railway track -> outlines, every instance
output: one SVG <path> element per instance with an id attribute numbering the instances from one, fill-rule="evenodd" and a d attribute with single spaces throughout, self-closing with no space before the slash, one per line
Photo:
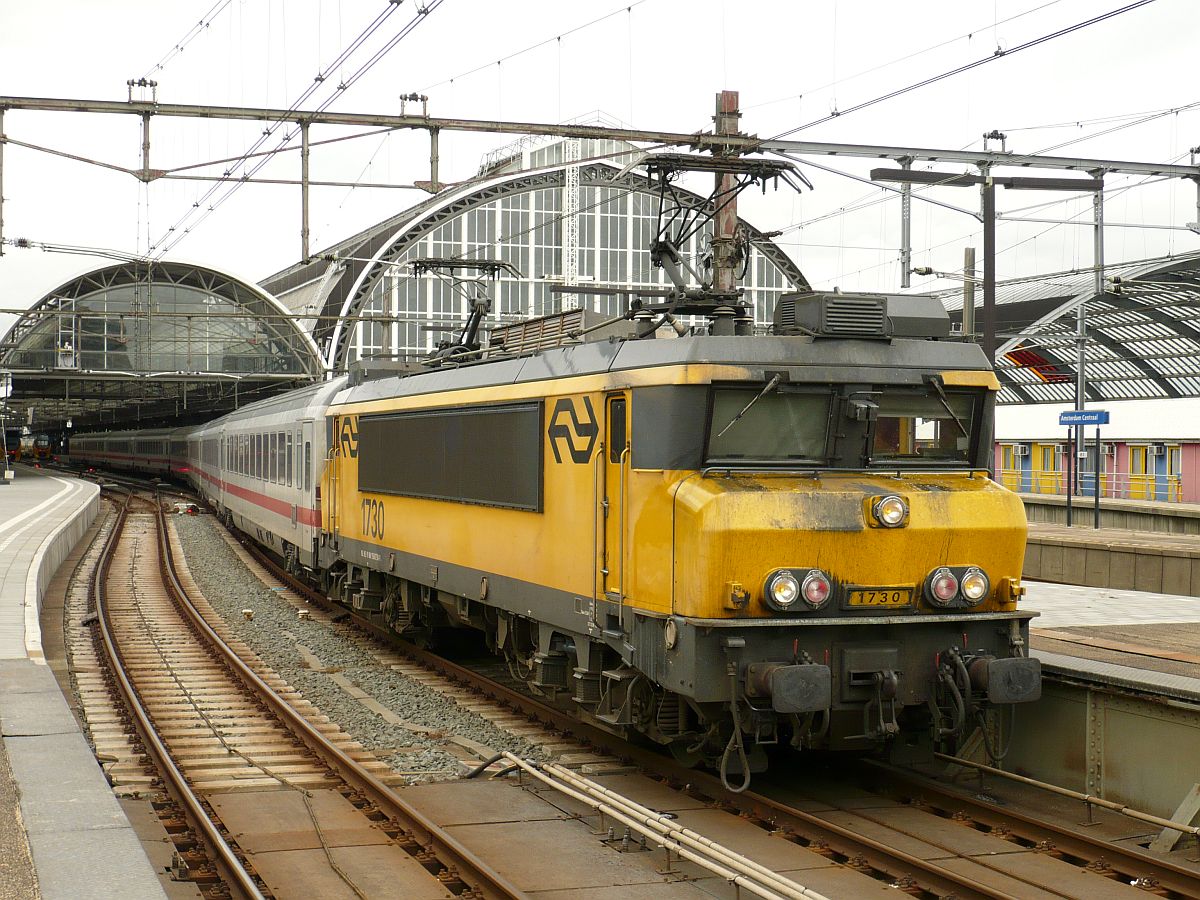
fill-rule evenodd
<path id="1" fill-rule="evenodd" d="M 599 776 L 631 765 L 665 785 L 752 822 L 763 831 L 821 855 L 853 871 L 917 897 L 1082 898 L 1089 900 L 1139 896 L 1200 897 L 1199 871 L 1129 846 L 1096 837 L 976 796 L 976 791 L 955 788 L 908 770 L 864 764 L 843 769 L 829 777 L 761 779 L 758 791 L 732 795 L 710 774 L 682 766 L 578 720 L 570 712 L 484 674 L 411 645 L 402 645 L 399 658 L 393 642 L 375 646 L 380 660 L 480 711 L 492 704 L 495 719 L 516 718 L 527 734 L 532 722 L 544 729 L 544 745 L 597 761 L 593 764 L 569 763 L 567 768 Z M 324 598 L 289 576 L 248 542 L 242 554 L 254 556 L 261 578 L 269 573 L 302 607 L 325 603 Z M 495 760 L 494 768 L 518 765 L 511 756 Z M 331 620 L 345 612 L 332 606 Z"/>
<path id="2" fill-rule="evenodd" d="M 163 786 L 194 832 L 175 822 L 175 877 L 194 880 L 208 893 L 224 891 L 246 897 L 515 897 L 521 894 L 442 829 L 406 804 L 389 789 L 387 768 L 320 716 L 259 662 L 248 665 L 249 648 L 230 646 L 206 620 L 172 566 L 179 549 L 170 540 L 158 500 L 130 494 L 109 533 L 92 585 L 103 643 L 141 742 L 163 780 Z"/>
<path id="3" fill-rule="evenodd" d="M 682 767 L 579 722 L 570 714 L 494 679 L 413 647 L 378 646 L 379 659 L 506 727 L 519 729 L 561 758 L 554 763 L 533 766 L 509 756 L 490 768 L 523 766 L 524 790 L 558 791 L 578 807 L 582 793 L 594 797 L 593 810 L 572 813 L 602 836 L 606 821 L 611 829 L 614 811 L 664 822 L 700 807 L 710 808 L 767 839 L 765 855 L 782 872 L 797 859 L 822 861 L 825 897 L 861 896 L 864 883 L 918 897 L 1063 897 L 1200 896 L 1196 874 L 1160 858 L 1059 827 L 907 771 L 868 766 L 832 777 L 760 779 L 757 794 L 728 795 L 711 775 Z M 181 550 L 156 532 L 162 520 L 157 505 L 138 500 L 110 534 L 106 592 L 113 629 L 132 633 L 128 658 L 140 670 L 144 697 L 173 741 L 186 743 L 177 756 L 202 808 L 217 814 L 216 836 L 231 845 L 232 859 L 259 863 L 277 854 L 261 842 L 279 839 L 278 832 L 257 832 L 244 822 L 246 805 L 262 811 L 264 794 L 301 796 L 286 814 L 292 833 L 308 818 L 309 854 L 337 860 L 335 830 L 318 826 L 327 799 L 363 798 L 349 784 L 331 784 L 333 767 L 316 763 L 305 742 L 254 717 L 266 703 L 221 686 L 221 665 L 197 650 L 198 638 L 180 636 L 180 619 L 172 619 L 155 583 L 155 567 Z M 288 874 L 251 869 L 255 888 L 265 895 L 311 896 L 312 871 L 292 865 Z M 218 854 L 186 834 L 178 836 L 178 870 L 207 886 L 217 875 L 206 865 Z M 418 859 L 429 864 L 428 844 L 409 840 L 399 818 L 383 814 L 383 806 L 366 801 L 367 821 Z M 613 785 L 632 784 L 646 774 L 662 788 L 650 810 L 612 791 Z M 302 708 L 304 703 L 243 645 L 238 651 L 252 662 L 259 676 Z M 802 868 L 794 884 L 759 896 L 817 896 Z M 302 585 L 275 583 L 279 595 L 311 610 L 318 597 L 302 593 Z M 325 875 L 342 883 L 346 897 L 372 894 L 335 872 Z M 639 837 L 619 828 L 605 842 L 610 846 L 637 844 Z M 309 708 L 308 717 L 353 751 L 350 741 Z M 688 846 L 674 842 L 665 859 L 667 870 Z M 260 578 L 270 578 L 269 560 L 249 562 Z M 335 607 L 320 616 L 335 625 L 345 612 Z M 184 595 L 191 584 L 185 570 L 175 576 Z M 218 630 L 224 630 L 214 613 L 199 603 Z M 370 871 L 379 877 L 388 867 L 372 863 Z M 737 868 L 725 870 L 727 880 L 743 876 Z M 217 866 L 226 880 L 233 861 Z M 180 662 L 168 676 L 163 660 Z M 182 671 L 196 674 L 197 682 L 184 681 Z M 455 890 L 471 894 L 461 878 Z"/>

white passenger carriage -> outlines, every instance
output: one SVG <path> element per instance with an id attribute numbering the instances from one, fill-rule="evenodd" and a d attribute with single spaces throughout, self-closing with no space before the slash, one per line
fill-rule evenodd
<path id="1" fill-rule="evenodd" d="M 328 444 L 325 413 L 331 399 L 345 384 L 344 377 L 249 405 L 205 425 L 191 429 L 186 440 L 190 481 L 229 522 L 275 552 L 293 568 L 313 568 L 321 523 L 318 487 Z"/>
<path id="2" fill-rule="evenodd" d="M 139 474 L 163 477 L 186 477 L 188 467 L 186 450 L 187 428 L 96 433 L 75 435 L 69 441 L 69 460 L 76 465 L 101 467 L 109 470 L 135 472 Z"/>

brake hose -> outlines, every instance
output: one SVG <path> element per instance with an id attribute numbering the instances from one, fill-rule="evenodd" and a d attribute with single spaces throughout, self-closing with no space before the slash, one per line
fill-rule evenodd
<path id="1" fill-rule="evenodd" d="M 737 695 L 737 680 L 736 671 L 730 671 L 731 690 L 731 711 L 733 722 L 733 731 L 721 758 L 719 772 L 723 786 L 732 793 L 742 793 L 749 787 L 751 780 L 751 775 L 747 756 L 745 752 Z M 743 781 L 739 787 L 732 786 L 728 778 L 728 765 L 731 754 L 735 747 L 742 767 Z"/>

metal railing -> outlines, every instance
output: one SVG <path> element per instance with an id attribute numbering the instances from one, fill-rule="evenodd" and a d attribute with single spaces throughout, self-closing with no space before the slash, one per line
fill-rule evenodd
<path id="1" fill-rule="evenodd" d="M 1102 472 L 1100 478 L 1100 494 L 1101 498 L 1155 500 L 1169 502 L 1183 502 L 1183 476 L 1179 473 L 1165 474 L 1118 472 Z M 1067 493 L 1068 477 L 1065 471 L 1033 469 L 1029 470 L 999 468 L 996 473 L 996 480 L 1012 490 L 1024 493 L 1051 495 L 1063 495 Z M 1088 471 L 1076 472 L 1075 497 L 1093 497 L 1095 473 Z"/>

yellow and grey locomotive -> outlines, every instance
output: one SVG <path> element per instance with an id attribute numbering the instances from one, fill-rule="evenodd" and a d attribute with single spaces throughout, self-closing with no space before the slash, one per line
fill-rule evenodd
<path id="1" fill-rule="evenodd" d="M 787 739 L 797 746 L 864 749 L 924 738 L 952 742 L 995 706 L 1038 698 L 1039 664 L 1025 654 L 1030 613 L 1018 611 L 1026 523 L 1019 499 L 989 478 L 996 379 L 978 346 L 950 339 L 947 313 L 930 297 L 832 294 L 786 295 L 777 306 L 773 334 L 755 336 L 716 315 L 710 334 L 677 337 L 591 327 L 581 310 L 504 329 L 505 354 L 376 378 L 359 373 L 328 409 L 329 457 L 323 475 L 318 564 L 334 597 L 402 633 L 424 635 L 445 627 L 479 628 L 528 680 L 546 690 L 568 692 L 584 713 L 613 729 L 641 733 L 687 757 L 712 761 L 745 778 L 764 763 L 763 747 Z M 549 333 L 594 339 L 549 348 L 535 336 Z"/>

